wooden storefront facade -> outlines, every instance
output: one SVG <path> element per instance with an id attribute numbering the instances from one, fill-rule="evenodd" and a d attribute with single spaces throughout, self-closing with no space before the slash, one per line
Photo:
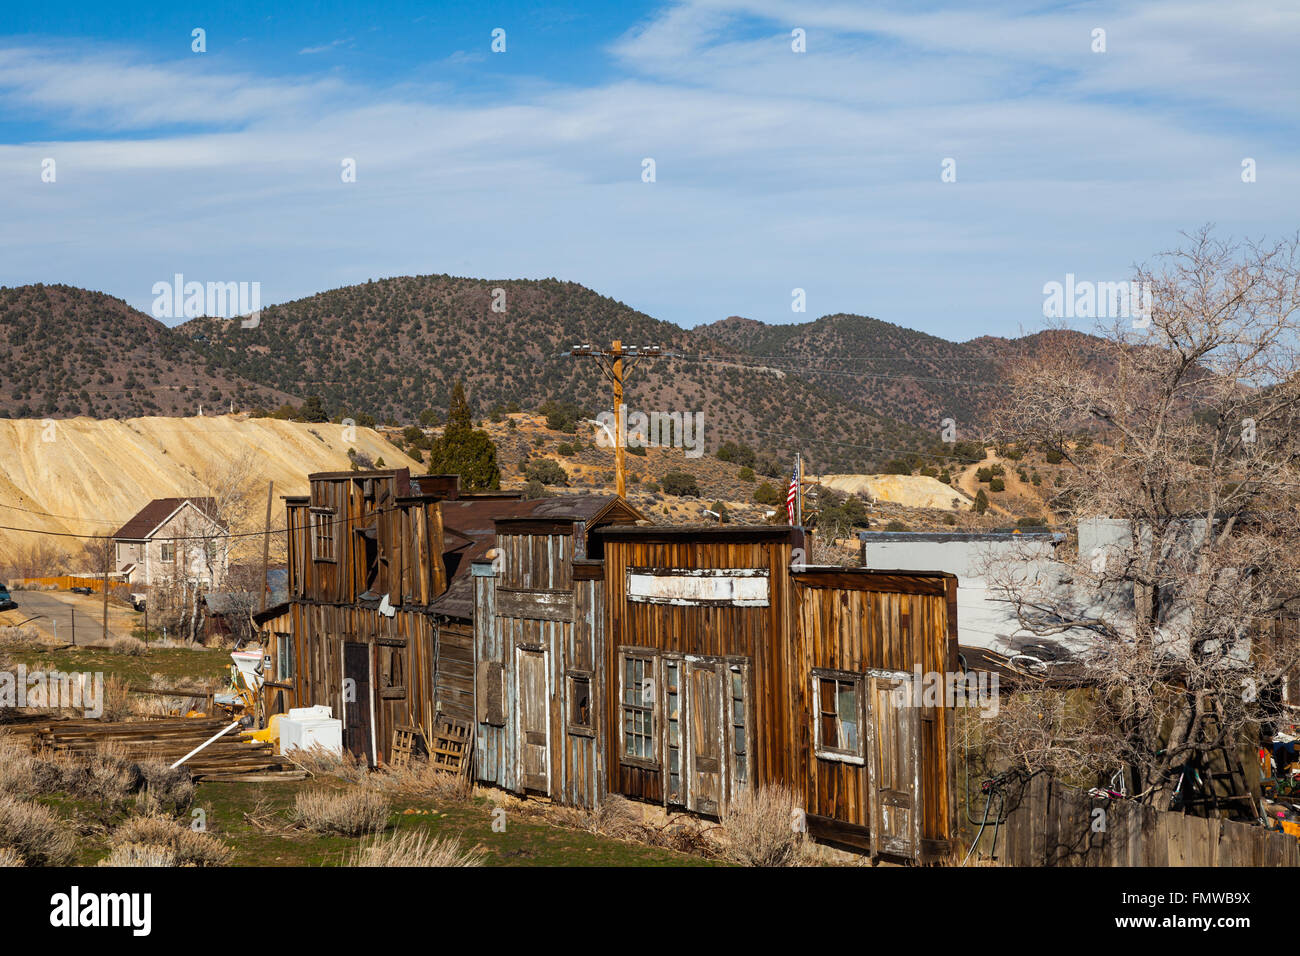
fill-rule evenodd
<path id="1" fill-rule="evenodd" d="M 499 522 L 496 553 L 474 566 L 478 665 L 477 778 L 517 792 L 541 792 L 560 802 L 593 807 L 607 792 L 717 817 L 745 790 L 763 786 L 789 787 L 814 836 L 892 858 L 931 861 L 947 858 L 954 826 L 951 759 L 952 709 L 919 694 L 920 675 L 954 673 L 956 578 L 942 573 L 890 573 L 828 568 L 791 569 L 801 532 L 785 527 L 647 527 L 618 522 L 574 537 L 553 526 Z"/>

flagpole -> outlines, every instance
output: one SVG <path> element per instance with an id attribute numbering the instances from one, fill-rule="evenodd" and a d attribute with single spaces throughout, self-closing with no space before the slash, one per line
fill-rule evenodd
<path id="1" fill-rule="evenodd" d="M 802 461 L 801 454 L 796 452 L 796 515 L 795 526 L 802 526 Z"/>

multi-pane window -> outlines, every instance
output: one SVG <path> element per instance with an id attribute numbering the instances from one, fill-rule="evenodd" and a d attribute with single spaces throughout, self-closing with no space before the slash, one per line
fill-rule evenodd
<path id="1" fill-rule="evenodd" d="M 655 739 L 655 699 L 654 660 L 653 656 L 624 653 L 622 661 L 621 697 L 623 756 L 628 759 L 653 762 L 656 756 Z"/>
<path id="2" fill-rule="evenodd" d="M 736 783 L 743 786 L 748 782 L 747 771 L 747 753 L 745 687 L 744 673 L 739 665 L 729 667 L 732 735 L 733 777 Z"/>
<path id="3" fill-rule="evenodd" d="M 169 564 L 175 560 L 175 547 L 173 542 L 162 542 L 160 545 L 160 556 L 162 561 Z"/>
<path id="4" fill-rule="evenodd" d="M 682 779 L 682 759 L 681 704 L 682 698 L 680 685 L 681 675 L 681 661 L 676 659 L 664 659 L 665 718 L 667 727 L 667 749 L 668 797 L 671 802 L 680 802 L 683 798 Z"/>
<path id="5" fill-rule="evenodd" d="M 334 513 L 332 509 L 314 508 L 310 511 L 312 551 L 313 560 L 324 561 L 335 561 Z"/>
<path id="6" fill-rule="evenodd" d="M 860 762 L 864 755 L 861 726 L 863 684 L 861 676 L 836 672 L 813 671 L 813 687 L 816 710 L 816 740 L 818 756 Z"/>

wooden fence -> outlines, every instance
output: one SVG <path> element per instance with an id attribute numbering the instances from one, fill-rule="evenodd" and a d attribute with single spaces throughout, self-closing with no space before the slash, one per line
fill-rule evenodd
<path id="1" fill-rule="evenodd" d="M 995 826 L 992 821 L 999 802 L 996 798 L 970 863 L 1031 867 L 1050 866 L 1261 867 L 1300 866 L 1300 840 L 1282 832 L 1216 818 L 1203 818 L 1158 810 L 1124 800 L 1097 799 L 1040 774 L 1008 794 L 1002 824 Z M 983 815 L 983 800 L 971 799 L 981 805 L 971 811 L 978 820 Z M 979 828 L 970 826 L 966 848 Z"/>
<path id="2" fill-rule="evenodd" d="M 60 590 L 68 590 L 74 587 L 82 587 L 89 588 L 98 593 L 102 593 L 103 582 L 101 577 L 80 576 L 72 575 L 49 576 L 24 578 L 19 582 L 14 582 L 15 586 L 19 583 L 24 587 L 31 588 L 52 586 Z M 109 575 L 109 581 L 110 593 L 119 588 L 124 588 L 125 585 L 119 573 L 115 572 Z"/>

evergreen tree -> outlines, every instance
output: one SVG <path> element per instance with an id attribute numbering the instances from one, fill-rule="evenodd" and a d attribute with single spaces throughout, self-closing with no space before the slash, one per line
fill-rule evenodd
<path id="1" fill-rule="evenodd" d="M 429 457 L 429 474 L 458 474 L 466 491 L 500 488 L 500 472 L 495 445 L 486 431 L 473 428 L 470 409 L 462 382 L 458 381 L 454 386 L 449 405 L 447 421 L 442 435 L 431 443 Z"/>

